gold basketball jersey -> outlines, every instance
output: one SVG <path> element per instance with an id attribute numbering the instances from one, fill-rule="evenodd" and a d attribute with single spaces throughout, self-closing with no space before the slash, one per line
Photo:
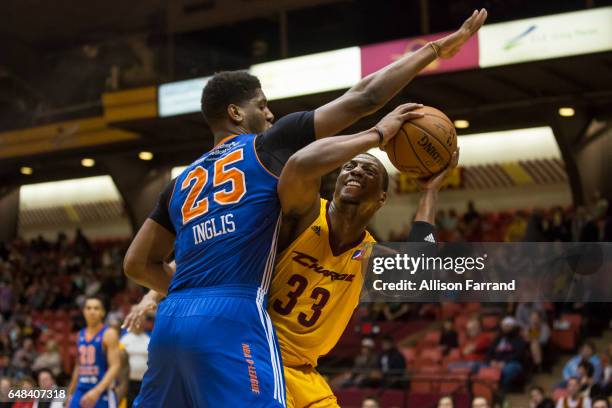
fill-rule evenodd
<path id="1" fill-rule="evenodd" d="M 372 236 L 367 232 L 362 240 L 341 253 L 334 254 L 330 245 L 330 229 L 327 218 L 328 201 L 321 199 L 320 212 L 318 218 L 287 248 L 279 255 L 269 297 L 268 310 L 275 325 L 282 353 L 284 365 L 291 367 L 307 364 L 315 368 L 319 357 L 328 353 L 335 345 L 344 331 L 358 303 L 363 282 L 361 263 L 369 243 L 375 242 Z"/>

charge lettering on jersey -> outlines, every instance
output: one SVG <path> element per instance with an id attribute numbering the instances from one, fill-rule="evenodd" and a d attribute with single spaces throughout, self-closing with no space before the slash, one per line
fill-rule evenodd
<path id="1" fill-rule="evenodd" d="M 294 257 L 292 259 L 299 264 L 322 275 L 326 277 L 330 277 L 331 281 L 339 280 L 348 282 L 352 282 L 355 276 L 354 274 L 342 274 L 325 268 L 319 264 L 319 260 L 316 258 L 307 254 L 293 250 Z"/>

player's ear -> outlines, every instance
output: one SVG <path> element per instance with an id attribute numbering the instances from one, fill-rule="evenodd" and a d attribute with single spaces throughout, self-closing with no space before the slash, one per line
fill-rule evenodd
<path id="1" fill-rule="evenodd" d="M 387 199 L 387 192 L 383 191 L 384 192 L 381 192 L 379 199 L 379 208 L 383 206 L 386 203 Z"/>
<path id="2" fill-rule="evenodd" d="M 227 112 L 229 117 L 233 122 L 238 123 L 238 124 L 243 122 L 244 118 L 244 113 L 242 109 L 237 105 L 233 104 L 229 104 L 227 108 Z"/>

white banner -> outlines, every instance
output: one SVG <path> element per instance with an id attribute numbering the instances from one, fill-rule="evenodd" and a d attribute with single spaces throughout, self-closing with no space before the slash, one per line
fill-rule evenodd
<path id="1" fill-rule="evenodd" d="M 504 65 L 530 61 L 549 59 L 612 50 L 612 7 L 601 8 L 494 24 L 484 25 L 479 32 L 479 66 L 486 67 Z"/>
<path id="2" fill-rule="evenodd" d="M 163 84 L 159 87 L 158 94 L 158 109 L 160 117 L 172 116 L 182 114 L 197 112 L 201 110 L 201 98 L 203 88 L 211 77 L 202 77 L 194 79 Z"/>
<path id="3" fill-rule="evenodd" d="M 349 88 L 360 80 L 361 74 L 360 50 L 358 46 L 343 49 L 259 64 L 252 66 L 250 72 L 259 78 L 264 92 L 269 100 L 279 99 Z"/>

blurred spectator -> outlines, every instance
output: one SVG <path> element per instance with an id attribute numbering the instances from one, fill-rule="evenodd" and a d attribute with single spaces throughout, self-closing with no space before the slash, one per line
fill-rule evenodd
<path id="1" fill-rule="evenodd" d="M 454 408 L 454 402 L 451 396 L 444 396 L 438 401 L 437 408 Z"/>
<path id="2" fill-rule="evenodd" d="M 405 359 L 401 352 L 397 349 L 391 336 L 387 335 L 383 337 L 381 346 L 382 350 L 379 359 L 380 368 L 382 372 L 383 376 L 384 385 L 389 388 L 404 388 L 406 384 L 404 380 L 406 369 L 406 364 Z"/>
<path id="3" fill-rule="evenodd" d="M 542 317 L 545 316 L 545 310 L 543 305 L 539 302 L 522 302 L 517 305 L 515 316 L 518 323 L 523 329 L 528 329 L 531 325 L 531 316 L 534 311 L 536 311 L 540 313 Z"/>
<path id="4" fill-rule="evenodd" d="M 38 388 L 45 390 L 53 390 L 57 389 L 57 385 L 54 377 L 51 371 L 44 369 L 38 373 Z M 64 402 L 60 399 L 50 401 L 35 401 L 32 408 L 63 408 Z"/>
<path id="5" fill-rule="evenodd" d="M 33 379 L 29 377 L 25 377 L 20 380 L 18 384 L 15 388 L 19 390 L 24 390 L 28 391 L 34 389 L 35 384 Z M 34 404 L 34 400 L 23 400 L 21 399 L 13 403 L 12 408 L 32 408 Z"/>
<path id="6" fill-rule="evenodd" d="M 527 220 L 525 216 L 522 212 L 518 212 L 513 215 L 512 220 L 506 229 L 504 236 L 504 242 L 518 242 L 522 241 L 525 237 L 527 226 Z"/>
<path id="7" fill-rule="evenodd" d="M 612 395 L 612 343 L 609 342 L 607 350 L 607 364 L 604 370 L 603 375 L 603 379 L 601 382 L 603 390 L 604 395 Z"/>
<path id="8" fill-rule="evenodd" d="M 414 305 L 408 303 L 391 302 L 387 303 L 383 303 L 382 310 L 385 320 L 389 321 L 400 320 L 404 320 L 409 316 L 410 312 L 414 309 Z"/>
<path id="9" fill-rule="evenodd" d="M 91 251 L 91 245 L 89 241 L 85 236 L 80 228 L 77 228 L 74 241 L 74 246 L 77 253 L 81 255 L 88 255 Z"/>
<path id="10" fill-rule="evenodd" d="M 129 366 L 129 383 L 127 399 L 128 399 L 128 406 L 132 406 L 134 400 L 138 394 L 144 374 L 147 369 L 148 349 L 150 337 L 147 333 L 146 334 L 140 325 L 132 329 L 132 331 L 125 334 L 121 337 L 120 342 L 124 346 L 128 356 Z"/>
<path id="11" fill-rule="evenodd" d="M 472 408 L 489 408 L 489 404 L 486 398 L 482 397 L 477 397 L 473 399 L 472 404 Z"/>
<path id="12" fill-rule="evenodd" d="M 467 210 L 463 217 L 463 227 L 464 231 L 463 235 L 467 241 L 476 242 L 481 241 L 482 235 L 482 225 L 480 215 L 476 209 L 473 201 L 469 201 Z"/>
<path id="13" fill-rule="evenodd" d="M 53 340 L 49 340 L 45 346 L 45 351 L 37 356 L 32 366 L 32 371 L 36 372 L 45 369 L 50 370 L 53 375 L 57 377 L 61 374 L 62 368 L 62 362 L 57 343 Z"/>
<path id="14" fill-rule="evenodd" d="M 476 363 L 485 361 L 487 357 L 487 353 L 491 345 L 492 341 L 490 336 L 482 332 L 480 321 L 474 317 L 466 322 L 466 338 L 460 346 L 461 359 L 468 363 L 467 366 L 471 367 L 476 372 L 479 366 Z"/>
<path id="15" fill-rule="evenodd" d="M 17 376 L 30 374 L 32 365 L 36 357 L 36 353 L 33 340 L 28 337 L 23 340 L 21 348 L 16 351 L 11 364 L 13 368 L 16 371 L 15 374 Z"/>
<path id="16" fill-rule="evenodd" d="M 567 380 L 572 377 L 577 378 L 579 377 L 579 372 L 578 367 L 581 361 L 588 361 L 594 366 L 594 373 L 593 377 L 595 381 L 599 381 L 601 378 L 602 368 L 600 359 L 596 352 L 594 344 L 589 342 L 585 342 L 580 349 L 580 353 L 569 360 L 564 367 L 563 374 L 564 382 L 559 386 L 564 387 Z"/>
<path id="17" fill-rule="evenodd" d="M 610 408 L 610 404 L 607 398 L 599 397 L 597 399 L 593 400 L 592 404 L 592 408 Z"/>
<path id="18" fill-rule="evenodd" d="M 525 336 L 529 343 L 531 354 L 536 371 L 542 371 L 543 357 L 544 352 L 543 351 L 547 347 L 550 336 L 550 329 L 547 323 L 543 320 L 539 311 L 535 310 L 531 314 L 530 324 L 525 331 Z"/>
<path id="19" fill-rule="evenodd" d="M 526 343 L 520 335 L 516 319 L 510 316 L 503 318 L 501 325 L 501 332 L 489 350 L 488 357 L 490 366 L 498 366 L 501 370 L 501 384 L 505 387 L 515 384 L 524 371 L 522 360 L 526 347 Z"/>
<path id="20" fill-rule="evenodd" d="M 539 386 L 532 386 L 529 390 L 529 408 L 554 408 L 555 406 L 554 402 L 550 397 L 545 396 L 543 388 Z"/>
<path id="21" fill-rule="evenodd" d="M 446 354 L 452 349 L 459 347 L 458 340 L 458 336 L 457 332 L 453 329 L 453 321 L 449 319 L 443 322 L 442 331 L 440 339 L 440 345 L 443 349 L 443 353 Z"/>
<path id="22" fill-rule="evenodd" d="M 579 375 L 580 391 L 583 396 L 591 398 L 603 395 L 603 391 L 601 386 L 595 381 L 593 377 L 594 373 L 594 368 L 592 364 L 587 361 L 581 361 L 578 368 Z"/>
<path id="23" fill-rule="evenodd" d="M 562 207 L 555 207 L 553 210 L 550 222 L 548 223 L 548 227 L 546 233 L 548 241 L 555 242 L 555 241 L 566 242 L 571 240 L 571 227 L 567 221 L 565 220 L 565 216 Z"/>
<path id="24" fill-rule="evenodd" d="M 0 408 L 10 408 L 12 404 L 12 402 L 2 402 L 8 398 L 9 391 L 10 391 L 12 387 L 12 383 L 11 379 L 7 377 L 4 377 L 0 379 Z"/>
<path id="25" fill-rule="evenodd" d="M 587 397 L 583 397 L 580 393 L 580 387 L 579 380 L 576 378 L 572 377 L 567 380 L 566 388 L 568 396 L 560 398 L 557 402 L 556 408 L 591 408 L 591 400 Z"/>
<path id="26" fill-rule="evenodd" d="M 363 338 L 361 344 L 360 354 L 355 357 L 350 379 L 343 385 L 347 386 L 368 387 L 379 385 L 381 380 L 378 369 L 379 367 L 379 362 L 374 350 L 375 343 L 373 339 L 369 338 Z"/>
<path id="27" fill-rule="evenodd" d="M 362 402 L 361 408 L 380 408 L 380 404 L 378 398 L 371 396 L 367 396 L 369 397 L 364 398 Z"/>

